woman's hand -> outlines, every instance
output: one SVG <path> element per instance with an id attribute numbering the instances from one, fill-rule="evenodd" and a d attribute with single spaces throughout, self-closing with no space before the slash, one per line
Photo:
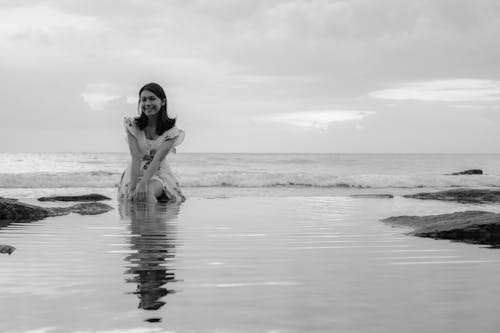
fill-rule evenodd
<path id="1" fill-rule="evenodd" d="M 136 187 L 137 184 L 130 184 L 130 186 L 127 191 L 126 194 L 126 199 L 130 201 L 132 201 L 133 200 Z"/>
<path id="2" fill-rule="evenodd" d="M 128 201 L 132 201 L 134 197 L 134 195 L 138 181 L 140 180 L 140 178 L 138 179 L 131 179 L 131 181 L 127 185 L 125 191 L 125 197 Z"/>
<path id="3" fill-rule="evenodd" d="M 136 187 L 133 196 L 133 200 L 136 202 L 145 202 L 147 197 L 147 184 L 143 183 L 144 182 L 139 182 Z"/>

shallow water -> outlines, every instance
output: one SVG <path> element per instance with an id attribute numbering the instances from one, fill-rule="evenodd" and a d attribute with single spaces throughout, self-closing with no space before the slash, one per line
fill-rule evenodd
<path id="1" fill-rule="evenodd" d="M 413 200 L 399 197 L 392 199 L 371 199 L 334 196 L 330 197 L 247 197 L 220 199 L 191 198 L 181 205 L 159 205 L 151 208 L 121 206 L 106 214 L 94 216 L 68 215 L 30 223 L 13 223 L 0 227 L 0 244 L 14 245 L 17 249 L 12 255 L 0 255 L 0 332 L 36 330 L 43 332 L 93 331 L 264 332 L 466 332 L 473 331 L 496 332 L 500 324 L 496 305 L 500 287 L 496 282 L 500 272 L 500 251 L 478 246 L 406 236 L 408 229 L 391 227 L 378 220 L 389 216 L 434 214 L 473 209 L 500 211 L 498 207 Z"/>

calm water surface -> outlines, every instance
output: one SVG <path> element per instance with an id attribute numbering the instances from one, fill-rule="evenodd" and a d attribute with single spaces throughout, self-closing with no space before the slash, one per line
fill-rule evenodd
<path id="1" fill-rule="evenodd" d="M 0 255 L 0 331 L 66 332 L 70 331 L 199 332 L 432 332 L 496 332 L 500 324 L 498 310 L 500 251 L 477 246 L 406 236 L 407 229 L 391 227 L 377 220 L 385 217 L 404 214 L 421 215 L 472 209 L 500 210 L 494 206 L 475 206 L 397 198 L 391 199 L 367 199 L 337 196 L 333 197 L 248 197 L 221 199 L 192 198 L 180 205 L 161 205 L 149 208 L 120 206 L 106 214 L 94 216 L 63 216 L 30 223 L 5 223 L 0 226 L 0 244 L 14 245 L 17 249 L 11 256 Z"/>

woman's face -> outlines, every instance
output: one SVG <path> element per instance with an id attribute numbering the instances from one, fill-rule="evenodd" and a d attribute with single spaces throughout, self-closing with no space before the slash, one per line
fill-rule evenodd
<path id="1" fill-rule="evenodd" d="M 150 91 L 145 90 L 141 92 L 140 97 L 140 110 L 146 114 L 147 116 L 151 116 L 157 114 L 160 110 L 165 101 L 161 100 L 160 98 Z"/>

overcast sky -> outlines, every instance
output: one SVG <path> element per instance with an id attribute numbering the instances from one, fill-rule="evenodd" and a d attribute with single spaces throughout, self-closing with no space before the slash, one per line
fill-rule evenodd
<path id="1" fill-rule="evenodd" d="M 177 116 L 178 126 L 186 131 L 186 138 L 178 152 L 345 152 L 349 153 L 480 152 L 500 153 L 500 2 L 496 0 L 357 0 L 347 1 L 325 0 L 121 0 L 0 1 L 0 152 L 103 151 L 127 151 L 122 123 L 123 117 L 136 115 L 138 88 L 153 80 L 166 88 L 170 113 Z"/>

